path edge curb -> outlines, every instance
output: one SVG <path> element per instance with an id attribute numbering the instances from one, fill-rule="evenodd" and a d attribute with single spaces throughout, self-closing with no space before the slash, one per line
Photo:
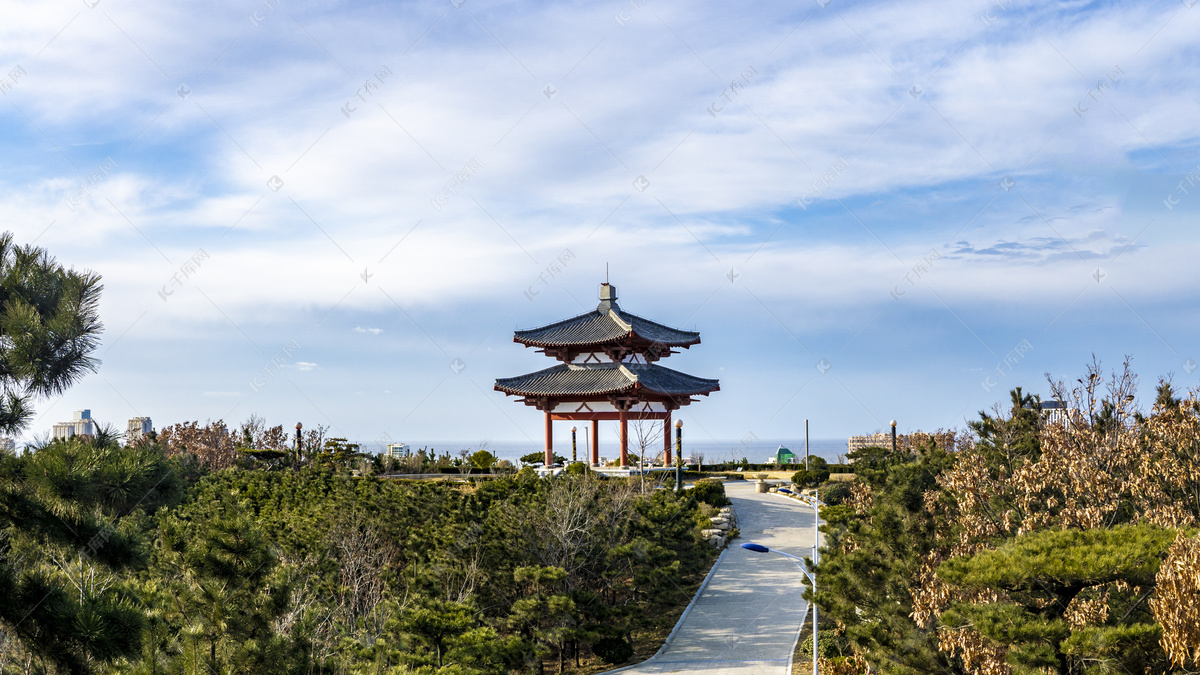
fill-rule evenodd
<path id="1" fill-rule="evenodd" d="M 805 623 L 813 603 L 809 603 L 806 607 L 804 615 L 803 615 L 794 640 L 787 664 L 787 675 L 791 675 L 793 671 L 795 654 Z"/>

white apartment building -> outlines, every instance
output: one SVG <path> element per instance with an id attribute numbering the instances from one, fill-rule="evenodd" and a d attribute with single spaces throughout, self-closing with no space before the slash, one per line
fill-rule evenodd
<path id="1" fill-rule="evenodd" d="M 65 440 L 75 436 L 93 436 L 95 433 L 95 423 L 92 419 L 90 409 L 74 411 L 72 421 L 56 423 L 53 427 L 53 438 L 57 440 Z"/>
<path id="2" fill-rule="evenodd" d="M 850 436 L 848 440 L 848 453 L 868 447 L 881 447 L 887 449 L 891 448 L 892 442 L 890 433 L 881 432 L 868 435 Z M 898 437 L 898 443 L 902 437 Z"/>
<path id="3" fill-rule="evenodd" d="M 150 433 L 153 429 L 151 418 L 147 417 L 135 417 L 128 421 L 126 436 L 127 443 L 132 443 L 140 439 Z"/>
<path id="4" fill-rule="evenodd" d="M 1044 421 L 1048 424 L 1054 425 L 1066 422 L 1073 418 L 1078 418 L 1080 414 L 1078 409 L 1074 408 L 1068 408 L 1065 402 L 1054 399 L 1041 401 L 1041 414 Z"/>

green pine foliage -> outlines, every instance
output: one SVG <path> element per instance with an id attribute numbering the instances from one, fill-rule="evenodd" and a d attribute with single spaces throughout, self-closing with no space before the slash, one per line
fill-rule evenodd
<path id="1" fill-rule="evenodd" d="M 547 480 L 525 473 L 469 485 L 353 477 L 340 461 L 355 450 L 341 443 L 306 466 L 252 468 L 253 463 L 206 474 L 185 454 L 166 460 L 164 447 L 152 441 L 124 447 L 76 441 L 50 444 L 24 456 L 0 458 L 4 523 L 0 594 L 0 672 L 183 674 L 199 672 L 236 673 L 540 672 L 595 660 L 594 644 L 635 644 L 685 604 L 716 553 L 699 538 L 707 507 L 692 495 L 657 489 L 643 495 L 638 484 L 585 472 Z"/>
<path id="2" fill-rule="evenodd" d="M 882 672 L 908 674 L 957 672 L 951 659 L 938 650 L 936 633 L 919 627 L 910 616 L 913 610 L 912 585 L 920 567 L 922 553 L 939 546 L 945 525 L 923 509 L 923 493 L 937 487 L 936 477 L 953 462 L 953 454 L 931 446 L 914 456 L 878 448 L 865 449 L 855 460 L 859 480 L 871 487 L 876 497 L 863 514 L 847 504 L 822 508 L 826 541 L 818 571 L 819 584 L 816 599 L 825 618 L 843 625 L 846 641 Z"/>
<path id="3" fill-rule="evenodd" d="M 9 641 L 0 660 L 0 669 L 18 666 L 44 672 L 92 673 L 139 652 L 146 623 L 145 608 L 131 579 L 135 570 L 146 565 L 145 541 L 154 509 L 176 505 L 182 493 L 180 477 L 189 471 L 184 464 L 165 459 L 160 451 L 142 446 L 120 446 L 76 439 L 48 444 L 30 455 L 0 457 L 0 630 Z"/>
<path id="4" fill-rule="evenodd" d="M 817 487 L 829 479 L 830 471 L 827 463 L 823 458 L 817 457 L 810 457 L 808 461 L 808 467 L 795 472 L 791 478 L 792 483 L 799 487 L 805 488 L 812 487 Z"/>
<path id="5" fill-rule="evenodd" d="M 729 506 L 731 502 L 726 495 L 723 481 L 719 479 L 702 479 L 697 481 L 694 486 L 690 491 L 691 495 L 698 501 L 717 507 Z"/>
<path id="6" fill-rule="evenodd" d="M 11 232 L 0 233 L 0 390 L 0 433 L 11 435 L 24 429 L 35 414 L 30 402 L 35 395 L 47 396 L 61 394 L 87 372 L 94 371 L 98 362 L 91 354 L 98 344 L 102 327 L 97 311 L 102 288 L 99 275 L 64 268 L 44 250 L 31 245 L 21 246 L 14 244 Z"/>
<path id="7" fill-rule="evenodd" d="M 544 464 L 545 458 L 545 452 L 534 452 L 520 457 L 519 460 L 522 464 L 527 466 Z M 555 464 L 565 464 L 567 460 L 566 458 L 557 454 L 553 454 L 553 459 Z"/>

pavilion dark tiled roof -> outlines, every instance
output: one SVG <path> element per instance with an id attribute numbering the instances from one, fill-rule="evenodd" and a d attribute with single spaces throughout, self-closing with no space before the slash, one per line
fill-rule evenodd
<path id="1" fill-rule="evenodd" d="M 699 333 L 672 328 L 623 311 L 614 300 L 610 303 L 602 303 L 600 308 L 568 319 L 534 329 L 516 331 L 514 341 L 530 346 L 543 347 L 565 347 L 613 343 L 629 337 L 637 337 L 649 342 L 671 347 L 687 347 L 700 343 Z"/>
<path id="2" fill-rule="evenodd" d="M 719 381 L 696 377 L 655 364 L 604 363 L 580 365 L 563 364 L 521 376 L 497 379 L 495 389 L 507 394 L 530 397 L 614 395 L 632 390 L 639 384 L 646 390 L 666 396 L 680 396 L 707 395 L 719 389 Z"/>

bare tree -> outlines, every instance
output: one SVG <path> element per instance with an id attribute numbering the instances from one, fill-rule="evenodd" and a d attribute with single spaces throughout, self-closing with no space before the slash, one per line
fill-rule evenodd
<path id="1" fill-rule="evenodd" d="M 252 449 L 262 449 L 262 439 L 266 424 L 265 418 L 252 413 L 248 419 L 240 425 L 241 438 L 238 439 L 238 444 L 244 447 Z"/>
<path id="2" fill-rule="evenodd" d="M 264 430 L 258 440 L 260 448 L 283 451 L 289 451 L 289 441 L 287 435 L 282 425 L 278 425 Z"/>
<path id="3" fill-rule="evenodd" d="M 385 573 L 398 560 L 398 552 L 392 543 L 385 540 L 373 526 L 364 522 L 360 513 L 343 515 L 334 525 L 327 538 L 338 561 L 340 580 L 337 600 L 339 612 L 347 625 L 362 631 L 367 643 L 371 644 L 383 632 L 385 624 L 393 617 L 384 609 Z"/>
<path id="4" fill-rule="evenodd" d="M 634 439 L 639 451 L 639 458 L 644 458 L 648 452 L 654 453 L 653 448 L 657 446 L 661 448 L 663 430 L 661 421 L 640 419 L 633 421 L 630 425 L 634 433 Z"/>
<path id="5" fill-rule="evenodd" d="M 604 556 L 604 552 L 622 544 L 627 538 L 629 524 L 633 517 L 632 503 L 636 498 L 637 487 L 630 482 L 598 479 L 594 474 L 588 473 L 581 476 L 563 476 L 553 482 L 546 497 L 546 506 L 544 510 L 522 512 L 523 527 L 528 534 L 524 539 L 541 565 L 561 567 L 568 572 L 567 581 L 571 588 Z"/>
<path id="6" fill-rule="evenodd" d="M 312 463 L 323 451 L 327 432 L 329 427 L 325 425 L 318 425 L 314 428 L 303 432 L 301 438 L 301 446 L 299 449 L 300 459 L 305 463 Z"/>
<path id="7" fill-rule="evenodd" d="M 215 422 L 209 422 L 202 428 L 196 421 L 180 423 L 166 427 L 158 435 L 159 441 L 165 444 L 167 457 L 185 454 L 194 455 L 201 464 L 214 471 L 233 466 L 239 458 L 235 448 L 240 439 L 225 424 L 221 419 Z"/>
<path id="8" fill-rule="evenodd" d="M 637 419 L 631 425 L 634 432 L 635 442 L 638 448 L 639 472 L 642 478 L 641 483 L 641 491 L 645 493 L 645 483 L 644 472 L 647 452 L 656 444 L 661 444 L 663 436 L 663 427 L 660 421 L 653 420 Z"/>

